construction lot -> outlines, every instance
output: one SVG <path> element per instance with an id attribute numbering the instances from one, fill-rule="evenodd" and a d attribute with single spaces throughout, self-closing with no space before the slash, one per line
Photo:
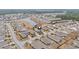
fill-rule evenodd
<path id="1" fill-rule="evenodd" d="M 2 21 L 1 19 L 0 24 L 1 25 L 0 28 L 1 28 L 0 31 L 0 48 L 3 49 L 72 49 L 79 48 L 79 21 L 65 20 L 61 20 L 60 18 L 56 18 L 54 14 L 29 14 L 27 17 L 26 13 L 23 19 L 23 17 L 19 18 L 15 17 L 11 19 L 13 20 L 6 20 Z M 14 15 L 10 16 L 12 15 L 9 16 L 11 17 Z M 51 15 L 50 17 L 48 16 Z M 6 15 L 5 17 L 7 17 Z"/>

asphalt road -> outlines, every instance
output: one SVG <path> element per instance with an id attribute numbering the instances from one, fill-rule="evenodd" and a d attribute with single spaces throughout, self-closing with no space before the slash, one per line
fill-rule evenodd
<path id="1" fill-rule="evenodd" d="M 6 24 L 10 31 L 13 39 L 12 39 L 20 48 L 24 48 L 22 43 L 18 41 L 15 34 L 13 28 L 9 25 L 11 24 L 7 23 Z"/>

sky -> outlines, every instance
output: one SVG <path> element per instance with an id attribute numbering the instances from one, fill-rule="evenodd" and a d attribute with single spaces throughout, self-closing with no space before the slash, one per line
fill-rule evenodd
<path id="1" fill-rule="evenodd" d="M 0 0 L 0 8 L 3 9 L 26 9 L 24 8 L 31 9 L 36 9 L 34 8 L 39 9 L 46 9 L 50 8 L 48 9 L 54 8 L 55 10 L 55 8 L 59 9 L 60 8 L 65 8 L 65 9 L 69 8 L 67 9 L 72 8 L 78 8 L 79 3 L 78 0 Z"/>

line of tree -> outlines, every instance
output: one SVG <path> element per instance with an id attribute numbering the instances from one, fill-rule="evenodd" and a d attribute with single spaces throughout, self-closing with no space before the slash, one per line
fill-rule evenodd
<path id="1" fill-rule="evenodd" d="M 79 14 L 67 14 L 63 15 L 58 15 L 55 17 L 60 18 L 66 20 L 78 20 L 79 22 Z"/>

